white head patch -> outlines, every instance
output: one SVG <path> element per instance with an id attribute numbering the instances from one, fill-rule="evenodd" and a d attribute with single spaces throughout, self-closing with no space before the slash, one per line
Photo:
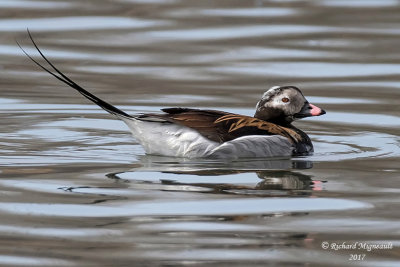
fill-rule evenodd
<path id="1" fill-rule="evenodd" d="M 281 87 L 279 86 L 274 86 L 272 87 L 263 94 L 262 99 L 268 99 L 272 96 L 276 94 L 277 92 Z"/>

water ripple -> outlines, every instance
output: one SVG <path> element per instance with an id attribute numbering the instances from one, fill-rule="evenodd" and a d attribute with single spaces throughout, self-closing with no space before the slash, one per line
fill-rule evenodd
<path id="1" fill-rule="evenodd" d="M 231 64 L 227 66 L 212 67 L 208 70 L 219 73 L 229 74 L 233 73 L 264 77 L 269 76 L 294 77 L 333 78 L 348 77 L 364 77 L 388 75 L 400 75 L 400 70 L 398 64 L 375 64 L 341 63 L 311 62 L 270 62 L 266 63 L 262 62 L 255 62 L 253 63 L 241 63 Z"/>
<path id="2" fill-rule="evenodd" d="M 322 26 L 300 25 L 254 25 L 250 26 L 224 27 L 218 27 L 194 29 L 154 31 L 150 31 L 144 34 L 156 38 L 161 38 L 165 40 L 193 41 L 212 40 L 223 40 L 235 38 L 243 38 L 265 36 L 272 36 L 291 35 L 305 33 L 313 33 L 335 31 L 335 29 Z"/>
<path id="3" fill-rule="evenodd" d="M 0 31 L 5 32 L 26 31 L 27 27 L 34 31 L 57 31 L 80 30 L 113 29 L 123 29 L 146 28 L 154 26 L 165 25 L 166 21 L 148 20 L 135 18 L 119 17 L 83 16 L 77 17 L 65 17 L 45 18 L 35 19 L 37 18 L 23 19 L 0 19 Z"/>
<path id="4" fill-rule="evenodd" d="M 267 7 L 269 8 L 259 7 L 257 8 L 235 8 L 229 9 L 231 8 L 219 9 L 205 9 L 201 10 L 197 9 L 183 9 L 175 10 L 167 12 L 167 15 L 175 17 L 186 17 L 190 16 L 191 17 L 195 16 L 197 17 L 206 16 L 229 17 L 247 17 L 245 18 L 254 17 L 277 17 L 293 15 L 297 13 L 295 9 L 291 8 Z"/>
<path id="5" fill-rule="evenodd" d="M 5 267 L 6 265 L 13 266 L 71 266 L 71 262 L 64 260 L 48 258 L 34 257 L 24 256 L 2 255 L 0 255 L 0 264 L 4 264 Z"/>
<path id="6" fill-rule="evenodd" d="M 266 214 L 288 212 L 334 211 L 339 210 L 371 208 L 371 205 L 363 202 L 351 200 L 330 198 L 320 198 L 316 199 L 298 198 L 277 199 L 265 198 L 248 198 L 244 199 L 205 200 L 191 201 L 173 201 L 133 203 L 119 203 L 119 205 L 108 206 L 104 205 L 92 205 L 44 203 L 0 203 L 0 211 L 8 213 L 21 215 L 40 216 L 56 216 L 79 217 L 102 217 L 125 216 L 212 216 L 241 215 Z"/>
<path id="7" fill-rule="evenodd" d="M 61 8 L 72 7 L 75 5 L 74 4 L 70 2 L 56 1 L 58 2 L 52 1 L 45 1 L 25 0 L 4 0 L 0 1 L 0 7 L 6 9 L 10 9 L 14 8 L 21 9 L 50 9 Z"/>
<path id="8" fill-rule="evenodd" d="M 361 0 L 323 0 L 318 3 L 321 5 L 331 7 L 337 7 L 358 8 L 370 8 L 389 7 L 393 7 L 397 6 L 399 2 L 396 0 L 367 0 L 369 1 Z"/>

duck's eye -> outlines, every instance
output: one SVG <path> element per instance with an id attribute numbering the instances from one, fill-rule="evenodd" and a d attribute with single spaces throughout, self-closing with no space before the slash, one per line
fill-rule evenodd
<path id="1" fill-rule="evenodd" d="M 285 97 L 281 99 L 283 101 L 281 102 L 288 103 L 290 101 L 289 98 Z"/>

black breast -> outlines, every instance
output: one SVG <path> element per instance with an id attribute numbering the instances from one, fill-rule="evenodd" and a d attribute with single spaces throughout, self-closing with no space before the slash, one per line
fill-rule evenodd
<path id="1" fill-rule="evenodd" d="M 314 151 L 312 142 L 308 135 L 304 132 L 297 128 L 293 126 L 290 127 L 290 128 L 296 131 L 301 137 L 301 141 L 295 143 L 294 145 L 293 156 L 304 156 L 312 154 L 313 152 Z"/>

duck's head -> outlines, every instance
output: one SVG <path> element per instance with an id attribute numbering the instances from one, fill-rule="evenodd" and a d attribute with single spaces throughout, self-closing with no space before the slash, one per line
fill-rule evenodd
<path id="1" fill-rule="evenodd" d="M 312 116 L 319 116 L 326 113 L 324 110 L 308 102 L 302 93 L 297 87 L 291 86 L 274 86 L 264 93 L 261 99 L 256 106 L 256 111 L 254 117 L 263 120 L 280 124 L 289 124 L 295 120 Z"/>

